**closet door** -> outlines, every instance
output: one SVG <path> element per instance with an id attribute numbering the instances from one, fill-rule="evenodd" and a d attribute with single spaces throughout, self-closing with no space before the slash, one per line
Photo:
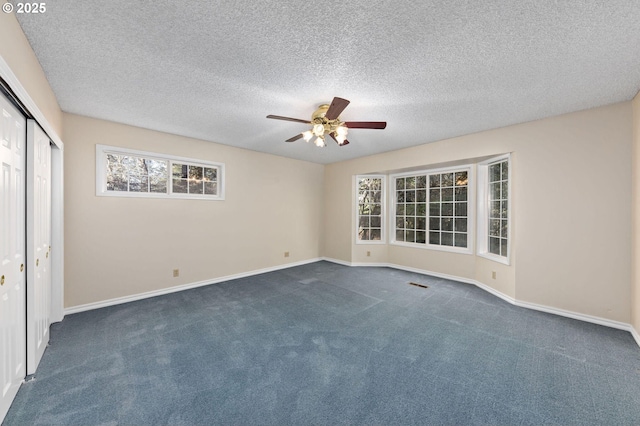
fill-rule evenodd
<path id="1" fill-rule="evenodd" d="M 51 303 L 51 157 L 50 140 L 43 130 L 32 120 L 28 120 L 27 127 L 27 138 L 28 144 L 27 161 L 28 175 L 27 182 L 28 188 L 34 189 L 27 192 L 27 233 L 29 264 L 27 279 L 27 374 L 34 374 L 47 346 L 49 338 Z"/>
<path id="2" fill-rule="evenodd" d="M 25 251 L 25 211 L 26 121 L 22 114 L 0 93 L 0 271 L 0 423 L 6 414 L 26 374 L 26 355 L 25 288 L 26 280 Z"/>

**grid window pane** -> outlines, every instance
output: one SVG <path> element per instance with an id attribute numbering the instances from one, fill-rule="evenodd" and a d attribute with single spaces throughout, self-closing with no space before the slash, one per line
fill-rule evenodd
<path id="1" fill-rule="evenodd" d="M 137 151 L 118 151 L 116 147 L 109 147 L 98 145 L 96 153 L 103 161 L 96 170 L 98 187 L 103 187 L 102 191 L 98 190 L 96 195 L 116 195 L 115 192 L 121 192 L 123 196 L 163 198 L 178 194 L 178 198 L 188 198 L 187 194 L 205 194 L 212 199 L 218 198 L 220 185 L 219 179 L 223 176 L 224 165 L 211 165 L 200 164 L 195 159 L 193 163 L 187 164 L 177 161 L 172 157 L 157 153 Z"/>
<path id="2" fill-rule="evenodd" d="M 509 183 L 508 179 L 509 173 L 509 160 L 507 159 L 488 165 L 488 201 L 487 246 L 487 252 L 500 256 L 506 257 L 508 252 L 508 218 L 509 210 L 508 206 L 509 198 Z"/>
<path id="3" fill-rule="evenodd" d="M 467 247 L 467 234 L 465 233 L 455 233 L 454 236 L 454 245 L 457 247 Z"/>
<path id="4" fill-rule="evenodd" d="M 453 201 L 453 197 L 454 191 L 453 193 L 454 188 L 443 188 L 441 193 L 442 201 Z"/>
<path id="5" fill-rule="evenodd" d="M 168 181 L 167 170 L 167 161 L 163 160 L 149 159 L 137 156 L 112 153 L 105 153 L 106 167 L 106 173 L 105 178 L 107 191 L 111 191 L 145 193 L 151 192 L 158 193 L 166 193 L 167 181 Z"/>
<path id="6" fill-rule="evenodd" d="M 382 205 L 384 197 L 383 191 L 384 187 L 382 177 L 362 177 L 357 180 L 357 191 L 358 212 L 357 225 L 358 223 L 357 235 L 359 241 L 379 241 L 382 239 L 383 231 Z M 405 206 L 399 202 L 396 206 L 396 211 L 402 214 Z M 400 189 L 404 189 L 405 181 L 396 181 L 396 186 Z M 397 191 L 396 197 L 404 199 L 404 190 Z M 401 220 L 402 216 L 399 216 L 397 226 L 401 225 Z"/>
<path id="7" fill-rule="evenodd" d="M 438 232 L 429 232 L 429 244 L 438 245 L 440 245 L 440 233 Z"/>
<path id="8" fill-rule="evenodd" d="M 395 186 L 398 190 L 398 203 L 396 207 L 396 231 L 403 231 L 402 239 L 398 238 L 400 234 L 396 232 L 396 241 L 414 242 L 420 244 L 441 245 L 461 247 L 467 247 L 468 183 L 468 169 L 453 172 L 443 173 L 420 174 L 396 178 Z"/>
<path id="9" fill-rule="evenodd" d="M 401 232 L 396 232 L 396 241 L 414 242 L 420 244 L 442 245 L 460 247 L 467 247 L 467 237 L 468 191 L 469 172 L 464 170 L 454 172 L 423 174 L 412 176 L 397 177 L 395 185 L 397 194 L 396 217 L 396 231 L 402 230 L 402 238 L 399 238 Z"/>
<path id="10" fill-rule="evenodd" d="M 457 232 L 462 233 L 466 233 L 467 231 L 467 219 L 465 218 L 456 218 L 454 222 L 454 230 Z"/>
<path id="11" fill-rule="evenodd" d="M 467 186 L 468 182 L 468 172 L 466 171 L 462 171 L 464 172 L 459 172 L 455 173 L 455 185 L 458 186 Z"/>
<path id="12" fill-rule="evenodd" d="M 467 203 L 465 202 L 456 202 L 454 207 L 455 211 L 455 216 L 460 217 L 468 216 L 467 215 Z"/>
<path id="13" fill-rule="evenodd" d="M 218 194 L 218 187 L 217 182 L 212 182 L 206 181 L 205 180 L 204 185 L 205 194 L 216 195 Z"/>
<path id="14" fill-rule="evenodd" d="M 490 237 L 489 240 L 489 252 L 493 254 L 500 255 L 500 238 Z"/>
<path id="15" fill-rule="evenodd" d="M 464 187 L 456 187 L 455 190 L 455 200 L 458 201 L 467 201 L 467 196 L 468 198 L 467 192 L 467 188 L 466 186 Z"/>

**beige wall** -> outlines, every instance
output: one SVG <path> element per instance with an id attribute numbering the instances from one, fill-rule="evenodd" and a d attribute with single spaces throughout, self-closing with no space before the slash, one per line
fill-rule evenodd
<path id="1" fill-rule="evenodd" d="M 328 165 L 325 171 L 325 199 L 326 207 L 324 256 L 350 262 L 367 262 L 366 250 L 377 252 L 376 260 L 477 280 L 518 300 L 628 323 L 630 319 L 631 241 L 629 229 L 631 222 L 631 134 L 632 112 L 631 103 L 627 102 L 456 138 L 340 163 Z M 512 152 L 512 261 L 509 267 L 481 257 L 390 245 L 384 254 L 385 247 L 353 244 L 354 210 L 353 175 L 435 165 L 499 154 Z M 497 279 L 491 279 L 491 271 L 496 271 Z"/>
<path id="2" fill-rule="evenodd" d="M 633 241 L 632 258 L 632 291 L 631 300 L 632 306 L 631 323 L 636 332 L 640 333 L 640 91 L 633 100 L 633 150 L 632 161 L 633 165 L 632 184 L 632 230 Z"/>
<path id="3" fill-rule="evenodd" d="M 187 138 L 64 113 L 66 257 L 65 307 L 69 307 L 131 295 L 319 257 L 324 166 Z M 226 201 L 148 199 L 95 196 L 95 144 L 103 144 L 226 163 Z M 180 268 L 180 277 L 172 278 L 173 268 Z M 290 258 L 283 257 L 285 250 L 290 252 Z"/>
<path id="4" fill-rule="evenodd" d="M 62 133 L 62 113 L 53 92 L 35 55 L 14 14 L 0 13 L 0 55 L 9 66 L 43 114 L 59 137 Z"/>

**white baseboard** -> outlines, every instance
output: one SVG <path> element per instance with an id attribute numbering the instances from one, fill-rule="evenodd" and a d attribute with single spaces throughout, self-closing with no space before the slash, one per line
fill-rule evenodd
<path id="1" fill-rule="evenodd" d="M 347 266 L 355 266 L 386 267 L 448 279 L 474 285 L 513 305 L 525 308 L 544 312 L 583 321 L 630 332 L 640 347 L 640 336 L 636 330 L 629 324 L 585 314 L 578 313 L 553 307 L 518 300 L 476 280 L 432 271 L 388 263 L 354 263 L 326 257 L 322 257 L 323 260 Z"/>
<path id="2" fill-rule="evenodd" d="M 66 308 L 64 312 L 67 315 L 135 301 L 181 291 L 217 283 L 256 275 L 316 262 L 322 260 L 350 267 L 385 267 L 437 277 L 474 285 L 511 304 L 525 308 L 544 312 L 630 332 L 638 345 L 640 347 L 640 334 L 629 324 L 589 315 L 518 300 L 476 280 L 422 269 L 389 263 L 357 263 L 326 257 L 322 257 L 265 268 L 182 285 L 113 299 Z"/>
<path id="3" fill-rule="evenodd" d="M 66 315 L 127 303 L 135 301 L 177 292 L 208 285 L 231 280 L 252 276 L 316 262 L 323 260 L 319 258 L 315 258 L 307 260 L 279 265 L 237 274 L 230 275 L 172 287 L 112 299 L 65 308 L 64 313 Z"/>
<path id="4" fill-rule="evenodd" d="M 631 330 L 630 331 L 633 337 L 638 345 L 639 347 L 640 345 L 640 335 L 635 329 L 633 326 L 630 326 Z"/>
<path id="5" fill-rule="evenodd" d="M 514 305 L 529 309 L 536 310 L 553 314 L 578 320 L 596 324 L 608 327 L 631 332 L 632 328 L 630 324 L 620 322 L 590 315 L 565 310 L 558 308 L 541 305 L 529 302 L 520 301 L 516 300 Z"/>

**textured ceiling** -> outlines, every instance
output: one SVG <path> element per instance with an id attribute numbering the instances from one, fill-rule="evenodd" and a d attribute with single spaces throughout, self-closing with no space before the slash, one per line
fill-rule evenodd
<path id="1" fill-rule="evenodd" d="M 640 0 L 546 0 L 524 1 L 470 0 L 390 1 L 372 0 L 305 2 L 290 0 L 182 1 L 67 0 L 48 2 L 46 14 L 17 16 L 64 111 L 319 163 L 330 163 L 631 99 L 640 89 Z M 283 141 L 308 128 L 304 124 L 265 119 L 268 114 L 308 119 L 319 104 L 330 102 L 335 95 L 352 101 L 340 117 L 347 121 L 388 121 L 387 130 L 352 130 L 349 134 L 350 145 L 339 147 L 331 141 L 325 149 L 302 141 L 287 144 Z"/>

